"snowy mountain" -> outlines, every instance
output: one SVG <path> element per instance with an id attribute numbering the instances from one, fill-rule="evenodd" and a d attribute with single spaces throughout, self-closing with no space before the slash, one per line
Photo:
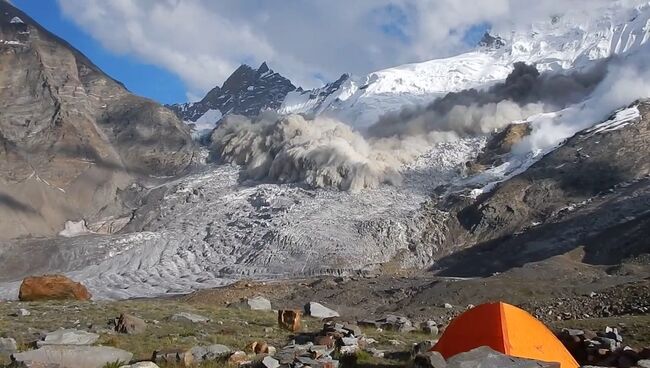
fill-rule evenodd
<path id="1" fill-rule="evenodd" d="M 321 114 L 333 117 L 360 128 L 369 126 L 385 113 L 398 110 L 404 105 L 429 103 L 435 98 L 450 92 L 487 85 L 505 79 L 515 62 L 521 61 L 536 65 L 540 71 L 583 68 L 589 65 L 592 61 L 626 53 L 637 49 L 648 41 L 650 34 L 650 3 L 628 8 L 622 1 L 613 1 L 610 5 L 600 10 L 596 18 L 590 13 L 580 11 L 552 17 L 543 22 L 533 24 L 526 28 L 484 36 L 475 50 L 452 57 L 405 65 L 374 72 L 367 75 L 350 77 L 319 89 L 290 92 L 279 110 L 283 113 Z"/>
<path id="2" fill-rule="evenodd" d="M 194 124 L 197 131 L 211 130 L 222 117 L 229 114 L 237 114 L 252 117 L 267 109 L 275 110 L 279 108 L 286 95 L 290 92 L 297 89 L 291 81 L 270 69 L 265 62 L 256 70 L 247 65 L 241 65 L 224 83 L 221 87 L 214 87 L 201 101 L 193 103 L 176 104 L 168 106 L 184 121 L 188 124 Z"/>

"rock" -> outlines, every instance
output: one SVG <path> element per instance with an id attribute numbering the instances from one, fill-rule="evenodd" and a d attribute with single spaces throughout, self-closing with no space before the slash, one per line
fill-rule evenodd
<path id="1" fill-rule="evenodd" d="M 30 316 L 31 314 L 32 313 L 28 310 L 23 308 L 20 308 L 17 312 L 12 315 L 18 317 Z"/>
<path id="2" fill-rule="evenodd" d="M 271 302 L 267 299 L 263 297 L 259 296 L 256 297 L 247 299 L 247 304 L 251 310 L 272 310 Z"/>
<path id="3" fill-rule="evenodd" d="M 197 346 L 192 348 L 191 351 L 195 363 L 199 363 L 205 361 L 213 361 L 227 356 L 231 354 L 231 349 L 225 345 L 217 344 L 207 346 Z"/>
<path id="4" fill-rule="evenodd" d="M 439 334 L 439 329 L 436 322 L 434 321 L 427 321 L 422 324 L 422 328 L 423 332 L 424 332 L 431 335 L 436 336 Z"/>
<path id="5" fill-rule="evenodd" d="M 85 287 L 80 283 L 75 282 L 62 275 L 44 275 L 46 276 L 28 277 L 22 281 L 19 291 L 19 300 L 24 301 L 59 300 L 79 300 L 83 301 L 90 300 L 92 296 Z"/>
<path id="6" fill-rule="evenodd" d="M 402 345 L 405 344 L 401 341 L 397 340 L 392 339 L 394 340 L 388 340 L 389 344 L 393 345 L 394 346 Z"/>
<path id="7" fill-rule="evenodd" d="M 270 349 L 270 347 L 266 342 L 262 341 L 255 341 L 247 345 L 246 349 L 253 353 L 258 354 L 268 354 Z"/>
<path id="8" fill-rule="evenodd" d="M 322 305 L 322 304 L 315 302 L 311 302 L 306 304 L 304 308 L 306 314 L 314 317 L 323 319 L 327 318 L 340 317 L 339 313 Z"/>
<path id="9" fill-rule="evenodd" d="M 146 362 L 140 362 L 130 365 L 121 366 L 120 368 L 159 368 L 159 366 L 152 362 L 148 361 Z"/>
<path id="10" fill-rule="evenodd" d="M 345 323 L 342 328 L 346 331 L 354 336 L 358 337 L 362 336 L 362 332 L 360 327 L 358 325 L 350 323 Z"/>
<path id="11" fill-rule="evenodd" d="M 183 322 L 200 323 L 209 322 L 210 320 L 209 318 L 199 315 L 187 312 L 181 312 L 175 314 L 170 317 L 170 320 L 177 322 Z"/>
<path id="12" fill-rule="evenodd" d="M 94 333 L 72 329 L 61 329 L 47 334 L 43 340 L 37 342 L 37 346 L 56 345 L 92 345 L 99 339 L 99 335 Z"/>
<path id="13" fill-rule="evenodd" d="M 335 340 L 332 336 L 328 335 L 326 336 L 316 336 L 314 339 L 314 344 L 316 345 L 325 346 L 329 348 L 333 348 L 335 344 Z"/>
<path id="14" fill-rule="evenodd" d="M 269 356 L 267 356 L 262 359 L 262 365 L 267 368 L 278 368 L 281 366 L 280 365 L 279 361 Z"/>
<path id="15" fill-rule="evenodd" d="M 427 352 L 421 353 L 415 356 L 414 361 L 413 367 L 418 368 L 446 368 L 447 364 L 444 359 L 442 355 L 438 352 L 429 351 Z"/>
<path id="16" fill-rule="evenodd" d="M 230 355 L 228 359 L 228 363 L 233 364 L 239 364 L 241 363 L 249 360 L 248 356 L 245 352 L 241 351 L 237 351 Z"/>
<path id="17" fill-rule="evenodd" d="M 452 357 L 447 361 L 447 368 L 473 368 L 475 367 L 488 368 L 560 368 L 559 363 L 550 363 L 524 359 L 507 356 L 488 347 L 483 346 L 464 353 L 459 354 Z"/>
<path id="18" fill-rule="evenodd" d="M 146 328 L 146 322 L 139 318 L 131 315 L 125 314 L 121 314 L 116 323 L 115 331 L 119 333 L 130 334 L 139 334 L 145 332 Z"/>
<path id="19" fill-rule="evenodd" d="M 69 368 L 103 368 L 107 363 L 120 362 L 128 362 L 134 357 L 132 353 L 119 349 L 111 347 L 99 346 L 44 346 L 36 350 L 32 350 L 21 353 L 12 354 L 12 359 L 18 362 L 33 362 L 43 364 L 55 364 L 62 367 Z"/>
<path id="20" fill-rule="evenodd" d="M 178 366 L 183 367 L 190 367 L 194 364 L 193 355 L 191 350 L 181 349 L 166 349 L 153 352 L 152 361 L 157 364 L 166 365 Z"/>
<path id="21" fill-rule="evenodd" d="M 278 310 L 278 324 L 281 328 L 293 332 L 298 332 L 301 328 L 301 324 L 302 312 L 298 310 Z"/>
<path id="22" fill-rule="evenodd" d="M 17 346 L 16 341 L 12 338 L 0 338 L 0 355 L 9 355 L 14 353 L 17 352 Z"/>
<path id="23" fill-rule="evenodd" d="M 639 360 L 636 364 L 638 367 L 645 368 L 650 368 L 650 360 Z"/>
<path id="24" fill-rule="evenodd" d="M 442 306 L 446 309 L 453 309 L 453 306 L 451 305 L 452 304 L 446 303 Z"/>
<path id="25" fill-rule="evenodd" d="M 396 331 L 403 333 L 410 332 L 416 329 L 415 328 L 410 320 L 405 317 L 392 315 L 388 315 L 385 319 L 379 321 L 382 327 L 385 329 Z"/>
<path id="26" fill-rule="evenodd" d="M 427 340 L 413 345 L 413 347 L 411 353 L 412 356 L 416 356 L 420 354 L 426 353 L 432 349 L 436 342 L 431 340 Z"/>

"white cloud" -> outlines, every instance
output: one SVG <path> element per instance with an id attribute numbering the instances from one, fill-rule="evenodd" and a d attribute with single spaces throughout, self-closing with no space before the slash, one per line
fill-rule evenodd
<path id="1" fill-rule="evenodd" d="M 267 60 L 272 68 L 291 78 L 297 84 L 310 87 L 320 84 L 316 74 L 332 80 L 345 72 L 360 74 L 403 63 L 419 61 L 452 54 L 467 48 L 461 40 L 466 29 L 478 23 L 491 22 L 496 26 L 539 19 L 572 6 L 592 7 L 612 0 L 543 0 L 533 3 L 526 0 L 332 0 L 324 1 L 198 0 L 58 0 L 63 12 L 110 50 L 134 56 L 145 62 L 160 66 L 180 76 L 188 86 L 188 95 L 201 95 L 224 80 L 242 61 L 254 65 Z"/>

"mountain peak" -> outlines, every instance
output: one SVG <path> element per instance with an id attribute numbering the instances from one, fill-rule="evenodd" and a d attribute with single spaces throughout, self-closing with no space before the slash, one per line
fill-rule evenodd
<path id="1" fill-rule="evenodd" d="M 266 62 L 263 62 L 260 66 L 257 71 L 258 74 L 262 74 L 267 72 L 270 71 L 270 70 Z"/>
<path id="2" fill-rule="evenodd" d="M 251 117 L 258 115 L 262 110 L 279 108 L 287 94 L 297 89 L 290 80 L 270 69 L 267 63 L 263 62 L 258 69 L 254 69 L 250 66 L 245 64 L 240 65 L 227 79 L 222 86 L 213 88 L 200 102 L 194 103 L 179 104 L 168 106 L 183 120 L 188 123 L 203 122 L 205 116 L 224 116 L 230 114 L 236 114 Z M 217 121 L 210 121 L 208 125 L 214 125 Z M 217 110 L 221 114 L 215 114 Z"/>

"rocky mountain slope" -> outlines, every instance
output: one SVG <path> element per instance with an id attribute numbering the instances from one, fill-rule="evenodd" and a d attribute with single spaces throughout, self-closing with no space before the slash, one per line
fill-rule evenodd
<path id="1" fill-rule="evenodd" d="M 225 81 L 221 87 L 214 87 L 201 101 L 193 103 L 176 104 L 168 106 L 184 121 L 188 124 L 194 124 L 194 128 L 199 131 L 212 129 L 223 116 L 230 114 L 243 115 L 249 117 L 257 116 L 262 110 L 277 110 L 288 93 L 297 89 L 291 81 L 270 69 L 265 62 L 256 70 L 246 65 L 242 65 Z"/>
<path id="2" fill-rule="evenodd" d="M 5 1 L 0 1 L 0 215 L 0 239 L 28 236 L 53 235 L 61 231 L 67 220 L 97 220 L 112 216 L 131 215 L 121 202 L 120 195 L 135 179 L 168 176 L 182 173 L 196 152 L 188 130 L 173 113 L 152 101 L 133 95 L 122 85 L 105 74 L 83 55 L 65 42 L 41 27 L 32 19 Z"/>

